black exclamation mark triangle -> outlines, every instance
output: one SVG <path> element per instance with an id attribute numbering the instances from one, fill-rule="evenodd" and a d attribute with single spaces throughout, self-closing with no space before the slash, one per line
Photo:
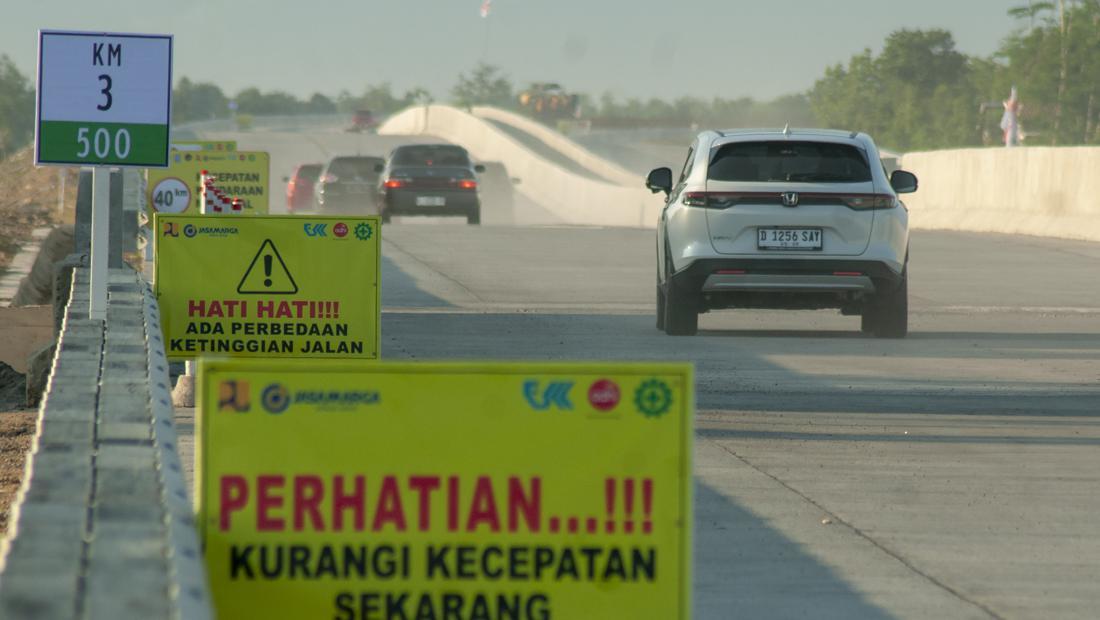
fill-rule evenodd
<path id="1" fill-rule="evenodd" d="M 266 239 L 259 249 L 242 278 L 237 288 L 237 292 L 241 294 L 294 294 L 298 293 L 298 287 L 276 247 L 270 239 Z"/>

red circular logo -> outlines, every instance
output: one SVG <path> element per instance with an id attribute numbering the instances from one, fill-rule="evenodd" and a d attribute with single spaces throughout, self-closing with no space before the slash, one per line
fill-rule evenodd
<path id="1" fill-rule="evenodd" d="M 336 224 L 333 228 L 333 232 L 336 236 L 341 238 L 346 236 L 348 232 L 348 227 L 345 223 L 341 222 Z"/>
<path id="2" fill-rule="evenodd" d="M 601 411 L 608 411 L 616 407 L 620 400 L 620 390 L 617 384 L 610 380 L 605 379 L 601 379 L 592 384 L 588 391 L 588 398 L 591 405 L 595 408 Z"/>

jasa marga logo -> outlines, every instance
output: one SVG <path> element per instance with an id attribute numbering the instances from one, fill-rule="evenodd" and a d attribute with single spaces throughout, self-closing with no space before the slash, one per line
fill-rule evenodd
<path id="1" fill-rule="evenodd" d="M 289 393 L 286 387 L 279 383 L 273 383 L 264 388 L 261 394 L 261 403 L 265 410 L 273 414 L 281 414 L 287 409 L 290 403 Z"/>

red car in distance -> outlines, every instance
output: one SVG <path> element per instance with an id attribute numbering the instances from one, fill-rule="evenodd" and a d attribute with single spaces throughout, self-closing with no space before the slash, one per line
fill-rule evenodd
<path id="1" fill-rule="evenodd" d="M 292 176 L 283 178 L 287 183 L 286 195 L 288 213 L 296 210 L 309 208 L 313 205 L 314 186 L 318 179 L 322 168 L 322 164 L 303 164 L 296 167 Z"/>

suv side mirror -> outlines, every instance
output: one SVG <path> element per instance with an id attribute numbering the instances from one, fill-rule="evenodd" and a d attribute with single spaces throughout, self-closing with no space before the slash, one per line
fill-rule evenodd
<path id="1" fill-rule="evenodd" d="M 662 167 L 652 170 L 648 175 L 646 181 L 646 187 L 654 193 L 662 191 L 667 195 L 671 192 L 672 186 L 672 173 L 670 168 L 666 167 Z"/>
<path id="2" fill-rule="evenodd" d="M 385 164 L 377 163 L 379 164 L 375 164 L 374 169 L 375 172 L 379 173 L 383 172 L 385 168 Z"/>
<path id="3" fill-rule="evenodd" d="M 918 178 L 913 174 L 903 170 L 895 170 L 890 177 L 890 183 L 895 192 L 900 193 L 911 193 L 917 191 L 918 187 Z"/>
<path id="4" fill-rule="evenodd" d="M 485 166 L 480 164 L 476 164 L 474 167 L 475 172 L 480 174 L 485 172 L 486 171 L 486 167 Z"/>

